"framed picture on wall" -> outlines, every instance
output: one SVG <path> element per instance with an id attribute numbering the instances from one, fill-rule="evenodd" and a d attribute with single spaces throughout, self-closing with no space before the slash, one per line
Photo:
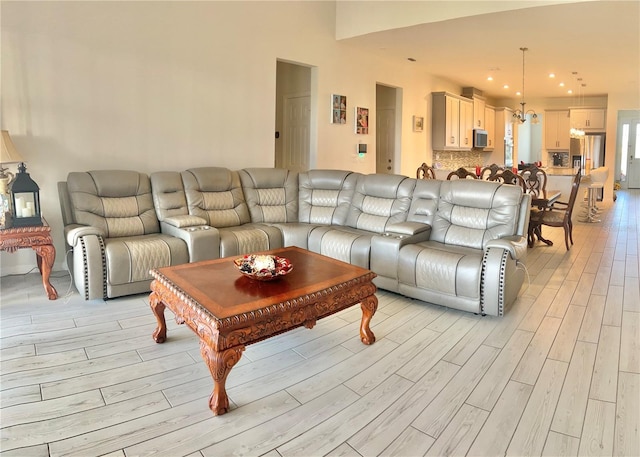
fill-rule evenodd
<path id="1" fill-rule="evenodd" d="M 424 128 L 424 117 L 414 115 L 413 118 L 413 131 L 416 132 L 422 132 Z"/>
<path id="2" fill-rule="evenodd" d="M 357 107 L 355 109 L 355 132 L 358 134 L 368 134 L 369 116 L 369 108 Z"/>
<path id="3" fill-rule="evenodd" d="M 346 96 L 334 94 L 332 94 L 331 99 L 331 123 L 336 124 L 346 124 L 346 118 L 347 100 Z"/>

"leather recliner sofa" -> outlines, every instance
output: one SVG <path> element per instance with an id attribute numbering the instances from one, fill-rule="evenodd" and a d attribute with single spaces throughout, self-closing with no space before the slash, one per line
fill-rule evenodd
<path id="1" fill-rule="evenodd" d="M 440 305 L 476 313 L 502 315 L 514 301 L 523 282 L 530 197 L 517 187 L 494 182 L 419 180 L 398 175 L 364 174 L 340 170 L 313 170 L 297 173 L 282 169 L 251 168 L 235 171 L 217 167 L 204 167 L 177 172 L 157 172 L 147 176 L 135 172 L 117 171 L 70 173 L 66 182 L 58 183 L 67 243 L 74 252 L 72 270 L 76 287 L 87 299 L 108 298 L 148 291 L 151 278 L 147 271 L 162 266 L 237 255 L 293 245 L 373 270 L 378 275 L 374 281 L 378 287 Z M 131 214 L 141 187 L 146 203 L 140 207 L 142 214 Z M 134 230 L 130 218 L 148 221 L 151 230 Z M 122 177 L 134 173 L 143 186 L 124 185 Z M 170 246 L 161 257 L 150 254 L 161 241 Z M 132 249 L 128 246 L 138 237 L 145 247 Z M 111 226 L 131 226 L 131 230 L 106 230 Z M 87 191 L 92 197 L 92 203 L 84 202 Z M 128 249 L 104 248 L 124 244 Z M 136 275 L 131 274 L 131 265 L 135 265 Z M 154 211 L 148 212 L 151 199 Z M 126 206 L 128 211 L 113 210 Z"/>

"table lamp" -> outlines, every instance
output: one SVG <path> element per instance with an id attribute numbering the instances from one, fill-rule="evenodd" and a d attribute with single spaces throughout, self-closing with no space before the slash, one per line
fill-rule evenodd
<path id="1" fill-rule="evenodd" d="M 2 129 L 0 137 L 0 229 L 6 228 L 7 224 L 7 213 L 9 213 L 11 208 L 10 203 L 11 199 L 9 193 L 9 187 L 15 176 L 3 165 L 7 164 L 23 162 L 24 160 L 15 147 L 11 139 L 8 131 Z"/>

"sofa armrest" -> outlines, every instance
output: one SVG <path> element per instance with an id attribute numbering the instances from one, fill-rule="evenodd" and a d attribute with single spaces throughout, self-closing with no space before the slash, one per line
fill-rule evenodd
<path id="1" fill-rule="evenodd" d="M 208 223 L 206 220 L 198 216 L 188 215 L 178 215 L 164 218 L 162 222 L 166 223 L 167 225 L 179 228 L 193 227 L 198 226 L 204 226 Z"/>
<path id="2" fill-rule="evenodd" d="M 96 227 L 76 224 L 72 224 L 65 227 L 65 240 L 72 249 L 72 263 L 69 268 L 72 272 L 74 285 L 80 294 L 86 300 L 106 298 L 106 263 L 105 258 L 104 231 Z"/>
<path id="3" fill-rule="evenodd" d="M 427 224 L 419 222 L 415 222 L 405 221 L 405 222 L 389 224 L 386 228 L 384 236 L 395 236 L 402 237 L 416 235 L 426 231 L 430 232 L 431 226 Z"/>
<path id="4" fill-rule="evenodd" d="M 216 259 L 220 257 L 220 236 L 219 232 L 216 228 L 206 225 L 200 225 L 180 227 L 174 226 L 167 222 L 167 219 L 176 219 L 172 217 L 166 219 L 160 223 L 162 233 L 181 239 L 187 244 L 189 255 L 189 261 L 194 262 L 204 260 Z M 197 216 L 195 219 L 199 219 L 203 222 L 205 221 Z M 182 215 L 177 218 L 182 218 Z M 193 218 L 193 216 L 186 216 Z"/>
<path id="5" fill-rule="evenodd" d="M 79 239 L 85 236 L 93 235 L 100 237 L 106 237 L 104 231 L 96 227 L 77 224 L 73 224 L 65 227 L 64 231 L 65 233 L 65 239 L 68 245 L 72 247 L 77 246 Z"/>
<path id="6" fill-rule="evenodd" d="M 527 249 L 527 238 L 517 235 L 488 242 L 484 253 L 482 271 L 481 304 L 482 313 L 495 316 L 502 316 L 506 308 L 514 302 L 521 287 L 524 279 L 524 271 L 523 263 L 526 257 Z"/>
<path id="7" fill-rule="evenodd" d="M 374 235 L 371 240 L 370 263 L 370 267 L 378 276 L 397 279 L 398 275 L 398 258 L 400 249 L 407 244 L 413 244 L 428 240 L 431 233 L 431 226 L 427 224 L 406 222 L 401 224 L 392 224 L 401 231 L 395 232 L 388 231 L 381 235 Z"/>
<path id="8" fill-rule="evenodd" d="M 527 238 L 519 235 L 512 236 L 491 240 L 487 242 L 486 249 L 493 247 L 500 248 L 508 251 L 512 259 L 522 261 L 526 258 L 527 250 Z"/>

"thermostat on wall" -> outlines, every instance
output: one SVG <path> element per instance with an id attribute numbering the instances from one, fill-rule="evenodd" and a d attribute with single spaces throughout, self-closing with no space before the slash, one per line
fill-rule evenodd
<path id="1" fill-rule="evenodd" d="M 362 155 L 367 153 L 367 144 L 358 144 L 357 147 L 357 152 L 359 156 L 363 156 Z"/>

